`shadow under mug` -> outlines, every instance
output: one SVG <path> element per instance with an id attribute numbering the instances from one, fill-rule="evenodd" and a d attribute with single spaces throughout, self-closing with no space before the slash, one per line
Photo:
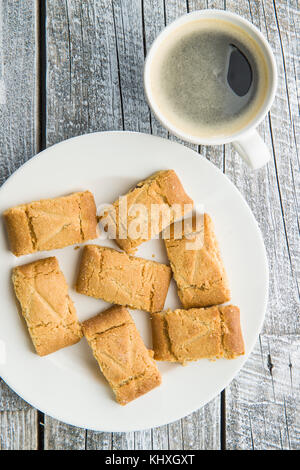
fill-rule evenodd
<path id="1" fill-rule="evenodd" d="M 236 150 L 252 169 L 258 169 L 267 163 L 270 158 L 270 153 L 268 148 L 263 140 L 255 129 L 264 118 L 270 109 L 275 97 L 277 85 L 277 72 L 275 59 L 273 53 L 269 44 L 259 30 L 248 21 L 236 14 L 227 11 L 219 10 L 210 10 L 208 9 L 189 13 L 179 18 L 165 28 L 157 37 L 151 47 L 147 55 L 144 68 L 144 86 L 146 97 L 150 107 L 161 124 L 168 129 L 171 133 L 184 140 L 199 145 L 220 145 L 228 143 L 232 143 Z M 229 22 L 245 31 L 256 43 L 264 57 L 268 72 L 268 87 L 263 101 L 254 117 L 241 129 L 237 132 L 225 137 L 209 137 L 205 138 L 187 134 L 170 123 L 155 100 L 152 93 L 150 80 L 152 63 L 155 59 L 155 55 L 161 45 L 175 29 L 182 25 L 192 22 L 198 19 L 216 19 Z"/>

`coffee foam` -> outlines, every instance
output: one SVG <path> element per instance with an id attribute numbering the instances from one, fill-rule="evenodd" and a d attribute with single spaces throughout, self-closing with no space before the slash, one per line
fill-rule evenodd
<path id="1" fill-rule="evenodd" d="M 196 138 L 201 138 L 227 137 L 241 130 L 253 120 L 263 105 L 267 94 L 269 81 L 268 68 L 263 54 L 257 42 L 244 30 L 228 21 L 213 19 L 199 19 L 192 22 L 179 26 L 161 43 L 153 58 L 150 79 L 150 86 L 153 98 L 160 111 L 173 127 Z M 191 88 L 191 83 L 186 83 L 176 91 L 176 96 L 173 101 L 168 97 L 163 85 L 162 71 L 170 56 L 177 46 L 194 33 L 199 31 L 213 34 L 222 33 L 233 37 L 238 43 L 245 44 L 249 52 L 254 58 L 257 71 L 257 87 L 253 99 L 245 106 L 245 110 L 235 117 L 216 124 L 200 122 L 187 113 L 179 113 L 176 109 L 176 99 L 180 102 L 180 94 L 190 94 L 191 98 L 196 97 L 201 100 L 201 110 L 208 115 L 211 111 L 206 92 L 213 92 L 209 88 L 210 82 L 207 76 L 204 88 L 197 87 L 195 94 Z M 222 94 L 217 88 L 214 96 L 215 104 L 222 99 Z M 188 56 L 180 62 L 188 67 Z M 205 99 L 208 103 L 205 109 Z"/>

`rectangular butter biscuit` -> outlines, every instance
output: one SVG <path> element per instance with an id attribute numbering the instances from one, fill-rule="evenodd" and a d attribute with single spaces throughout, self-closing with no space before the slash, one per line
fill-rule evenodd
<path id="1" fill-rule="evenodd" d="M 176 226 L 178 223 L 173 224 L 170 229 L 170 238 L 164 240 L 168 256 L 178 290 L 178 295 L 185 309 L 196 307 L 203 307 L 220 304 L 230 300 L 230 291 L 228 281 L 223 262 L 221 258 L 219 247 L 214 231 L 212 220 L 208 214 L 204 214 L 202 231 L 197 232 L 196 221 L 193 217 L 191 230 L 188 236 L 184 236 L 180 239 L 177 239 L 179 233 Z M 195 243 L 195 249 L 190 249 L 194 247 L 191 243 Z M 191 235 L 196 237 L 191 239 Z"/>
<path id="2" fill-rule="evenodd" d="M 113 249 L 96 245 L 87 245 L 83 248 L 83 252 L 76 287 L 77 292 L 97 298 L 100 298 L 108 302 L 150 312 L 156 312 L 163 309 L 171 278 L 171 271 L 170 267 L 157 262 L 131 256 Z"/>
<path id="3" fill-rule="evenodd" d="M 132 318 L 126 308 L 119 306 L 115 306 L 86 321 L 82 325 L 84 334 L 90 346 L 102 372 L 107 380 L 113 391 L 119 404 L 124 405 L 144 394 L 161 384 L 161 376 L 153 359 L 153 351 L 147 350 L 137 330 Z"/>
<path id="4" fill-rule="evenodd" d="M 61 248 L 78 243 L 97 238 L 98 234 L 96 211 L 96 207 L 93 195 L 88 191 L 71 194 L 67 196 L 37 201 L 14 207 L 5 211 L 3 215 L 5 220 L 11 251 L 17 256 L 25 255 L 39 251 L 50 250 Z"/>
<path id="5" fill-rule="evenodd" d="M 186 194 L 182 185 L 174 170 L 166 170 L 157 172 L 148 178 L 140 182 L 130 191 L 126 195 L 126 207 L 124 213 L 120 205 L 119 199 L 113 203 L 113 208 L 100 217 L 100 221 L 107 220 L 110 228 L 114 234 L 119 247 L 128 253 L 134 253 L 140 244 L 157 236 L 164 228 L 185 215 L 185 209 L 191 211 L 193 204 L 193 200 Z M 142 210 L 135 211 L 136 205 L 141 205 L 146 214 L 139 212 Z M 158 205 L 161 212 L 153 212 L 158 210 Z"/>
<path id="6" fill-rule="evenodd" d="M 49 354 L 67 346 L 77 343 L 82 338 L 82 332 L 81 327 L 78 321 L 74 305 L 68 294 L 68 287 L 63 274 L 60 270 L 58 262 L 55 257 L 49 257 L 22 266 L 18 266 L 13 269 L 12 279 L 16 295 L 21 305 L 22 314 L 25 318 L 30 335 L 37 353 L 41 356 Z"/>
<path id="7" fill-rule="evenodd" d="M 216 306 L 207 308 L 193 308 L 188 310 L 178 309 L 174 311 L 168 310 L 164 312 L 154 314 L 152 317 L 152 327 L 154 358 L 161 361 L 179 362 L 183 364 L 190 361 L 195 361 L 203 358 L 216 359 L 220 358 L 233 359 L 240 355 L 244 355 L 244 345 L 240 322 L 240 312 L 238 307 L 230 305 L 221 307 Z"/>

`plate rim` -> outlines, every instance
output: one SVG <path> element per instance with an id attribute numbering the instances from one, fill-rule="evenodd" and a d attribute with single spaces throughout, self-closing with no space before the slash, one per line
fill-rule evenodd
<path id="1" fill-rule="evenodd" d="M 141 135 L 148 138 L 165 141 L 176 146 L 183 147 L 190 153 L 191 157 L 197 159 L 201 158 L 204 164 L 210 167 L 212 166 L 216 172 L 220 174 L 225 178 L 244 206 L 252 219 L 261 245 L 263 257 L 266 285 L 266 289 L 262 309 L 263 313 L 258 324 L 255 328 L 256 332 L 252 340 L 249 344 L 248 352 L 241 358 L 241 363 L 237 370 L 231 375 L 229 379 L 223 381 L 216 389 L 209 399 L 197 407 L 191 406 L 186 408 L 186 413 L 182 415 L 182 413 L 174 414 L 175 418 L 171 421 L 167 420 L 154 424 L 149 427 L 129 427 L 125 429 L 120 427 L 116 430 L 112 428 L 94 427 L 87 427 L 83 424 L 75 423 L 76 419 L 72 422 L 64 419 L 60 416 L 46 410 L 43 406 L 39 406 L 33 401 L 24 397 L 18 390 L 18 388 L 11 384 L 0 364 L 0 376 L 5 383 L 22 399 L 32 407 L 52 418 L 63 422 L 69 425 L 84 429 L 101 432 L 132 432 L 152 429 L 172 423 L 183 418 L 201 408 L 210 402 L 220 394 L 234 379 L 244 366 L 246 362 L 253 350 L 263 326 L 265 320 L 267 309 L 269 293 L 269 266 L 266 248 L 261 230 L 255 217 L 249 205 L 242 194 L 226 174 L 221 171 L 218 167 L 208 160 L 201 154 L 186 146 L 181 143 L 173 141 L 163 137 L 141 132 L 131 131 L 110 130 L 112 131 L 100 131 L 87 133 L 69 138 L 52 145 L 31 157 L 9 176 L 0 188 L 0 199 L 7 183 L 13 179 L 17 174 L 22 172 L 25 166 L 29 166 L 37 159 L 45 158 L 48 152 L 51 151 L 57 147 L 66 145 L 71 141 L 83 139 L 99 135 Z"/>

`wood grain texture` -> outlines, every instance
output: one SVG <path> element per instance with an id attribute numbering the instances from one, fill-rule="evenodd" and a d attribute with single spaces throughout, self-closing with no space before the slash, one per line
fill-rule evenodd
<path id="1" fill-rule="evenodd" d="M 277 449 L 300 450 L 300 403 L 299 399 L 300 381 L 300 335 L 292 335 L 277 336 L 269 335 L 262 335 L 252 354 L 243 368 L 226 392 L 227 410 L 227 448 L 244 450 L 249 449 L 273 450 Z"/>
<path id="2" fill-rule="evenodd" d="M 7 178 L 29 158 L 36 153 L 38 137 L 36 113 L 37 104 L 36 69 L 36 8 L 34 0 L 26 0 L 19 2 L 10 0 L 0 3 L 0 184 L 4 183 Z M 37 412 L 21 399 L 0 379 L 0 449 L 37 449 Z"/>
<path id="3" fill-rule="evenodd" d="M 119 82 L 118 58 L 116 52 L 116 34 L 111 2 L 100 0 L 83 2 L 77 1 L 61 1 L 55 0 L 47 2 L 47 146 L 73 136 L 89 132 L 123 128 L 122 106 Z"/>
<path id="4" fill-rule="evenodd" d="M 44 422 L 44 450 L 71 450 L 75 449 L 80 450 L 84 450 L 85 446 L 86 438 L 85 440 L 86 432 L 84 429 L 74 427 L 49 417 L 45 415 Z"/>
<path id="5" fill-rule="evenodd" d="M 1 46 L 0 59 L 1 98 L 0 105 L 0 183 L 1 185 L 13 172 L 35 153 L 36 133 L 36 102 L 35 25 L 35 6 L 34 1 L 15 2 L 11 1 L 1 2 L 0 11 L 0 42 Z"/>
<path id="6" fill-rule="evenodd" d="M 37 435 L 37 411 L 31 407 L 18 411 L 4 411 L 0 413 L 0 450 L 36 450 L 38 438 Z"/>

